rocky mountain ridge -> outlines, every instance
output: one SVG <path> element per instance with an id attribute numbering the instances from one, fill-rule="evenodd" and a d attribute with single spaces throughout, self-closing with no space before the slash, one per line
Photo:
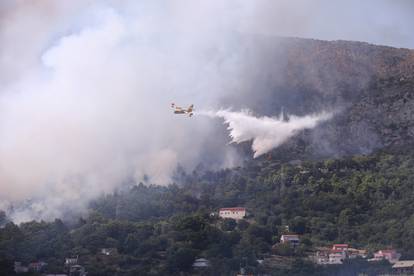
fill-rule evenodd
<path id="1" fill-rule="evenodd" d="M 333 156 L 366 153 L 380 147 L 410 143 L 414 136 L 414 50 L 373 45 L 361 42 L 339 41 L 327 41 L 293 38 L 282 38 L 278 39 L 261 37 L 245 45 L 247 59 L 255 60 L 259 70 L 250 86 L 257 87 L 264 96 L 250 101 L 254 111 L 268 115 L 278 115 L 282 109 L 289 114 L 302 115 L 327 110 L 335 113 L 334 119 L 311 131 L 305 131 L 284 147 L 297 146 L 299 140 L 306 143 L 306 151 L 318 156 Z"/>

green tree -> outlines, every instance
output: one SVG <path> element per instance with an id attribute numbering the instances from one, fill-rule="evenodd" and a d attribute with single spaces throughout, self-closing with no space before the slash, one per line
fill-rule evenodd
<path id="1" fill-rule="evenodd" d="M 195 260 L 197 252 L 195 250 L 187 248 L 174 248 L 168 251 L 167 260 L 168 269 L 172 272 L 188 271 L 191 270 L 193 264 Z"/>
<path id="2" fill-rule="evenodd" d="M 221 225 L 221 229 L 224 231 L 233 231 L 237 225 L 237 222 L 233 219 L 229 218 L 225 218 L 224 220 L 223 218 Z"/>

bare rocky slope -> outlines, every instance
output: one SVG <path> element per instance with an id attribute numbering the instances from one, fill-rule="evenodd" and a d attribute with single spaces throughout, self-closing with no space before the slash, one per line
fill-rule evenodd
<path id="1" fill-rule="evenodd" d="M 368 152 L 380 147 L 410 143 L 414 136 L 414 50 L 379 46 L 361 42 L 339 41 L 327 41 L 293 38 L 279 38 L 256 37 L 240 44 L 244 46 L 242 55 L 245 59 L 245 70 L 251 72 L 251 78 L 246 81 L 246 90 L 256 90 L 258 96 L 249 97 L 249 104 L 257 114 L 276 115 L 282 110 L 288 113 L 301 115 L 326 110 L 336 112 L 334 119 L 312 131 L 303 132 L 285 147 L 302 145 L 303 150 L 317 156 L 336 156 Z"/>

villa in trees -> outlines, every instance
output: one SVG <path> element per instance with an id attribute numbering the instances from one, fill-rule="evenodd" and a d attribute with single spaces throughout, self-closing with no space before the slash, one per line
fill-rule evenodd
<path id="1" fill-rule="evenodd" d="M 369 259 L 368 261 L 377 261 L 386 260 L 393 264 L 397 263 L 399 260 L 401 256 L 402 255 L 395 250 L 393 249 L 388 249 L 386 250 L 380 250 L 374 253 L 374 258 Z"/>
<path id="2" fill-rule="evenodd" d="M 295 246 L 299 245 L 300 242 L 299 235 L 295 234 L 286 234 L 281 236 L 280 241 L 283 244 L 289 244 L 293 246 Z"/>
<path id="3" fill-rule="evenodd" d="M 243 219 L 246 215 L 246 208 L 242 207 L 232 207 L 230 208 L 221 208 L 219 211 L 219 217 L 222 218 L 229 218 L 237 220 Z"/>
<path id="4" fill-rule="evenodd" d="M 338 250 L 342 252 L 342 251 L 347 252 L 349 247 L 349 245 L 347 244 L 335 244 L 332 246 L 332 250 Z"/>
<path id="5" fill-rule="evenodd" d="M 348 244 L 335 244 L 330 248 L 319 248 L 315 255 L 315 262 L 321 265 L 338 264 L 342 264 L 345 259 L 352 259 L 357 257 L 366 258 L 367 254 L 366 250 L 362 250 L 353 248 L 350 248 Z"/>

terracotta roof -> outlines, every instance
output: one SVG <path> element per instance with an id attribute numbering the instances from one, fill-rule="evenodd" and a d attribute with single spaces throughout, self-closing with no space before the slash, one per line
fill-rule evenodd
<path id="1" fill-rule="evenodd" d="M 244 211 L 247 209 L 243 207 L 231 207 L 229 208 L 221 208 L 220 211 Z"/>
<path id="2" fill-rule="evenodd" d="M 347 247 L 350 245 L 346 244 L 334 244 L 333 247 Z"/>

